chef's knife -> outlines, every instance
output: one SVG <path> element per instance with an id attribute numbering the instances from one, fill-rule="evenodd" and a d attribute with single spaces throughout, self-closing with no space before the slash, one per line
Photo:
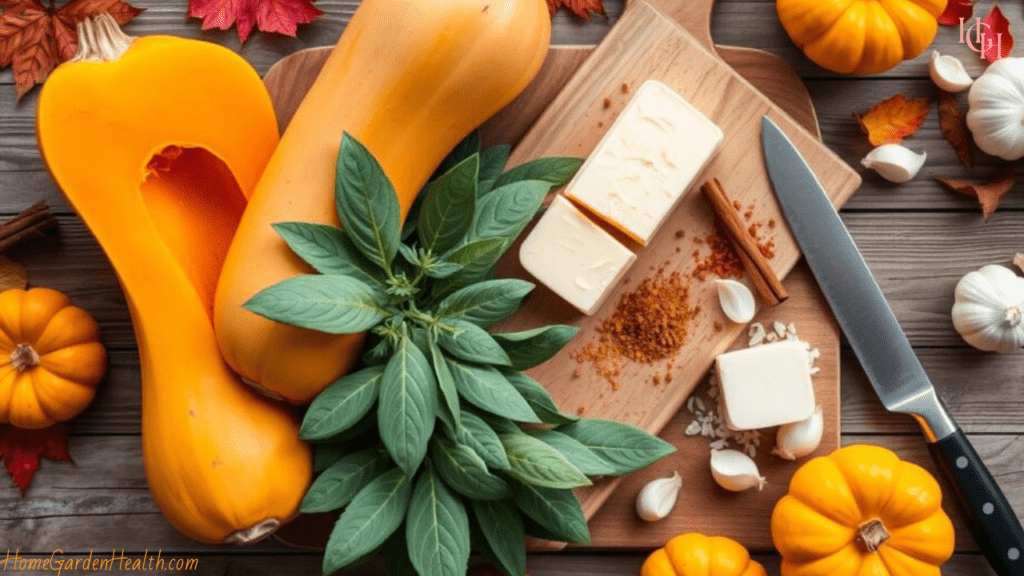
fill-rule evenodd
<path id="1" fill-rule="evenodd" d="M 997 574 L 1001 576 L 1024 576 L 1024 530 L 1002 492 L 964 434 L 946 411 L 852 239 L 815 175 L 787 136 L 767 116 L 762 119 L 762 144 L 768 171 L 785 218 L 822 291 L 882 403 L 890 411 L 911 414 L 921 426 L 929 442 L 930 451 L 955 492 L 956 500 L 976 540 Z"/>

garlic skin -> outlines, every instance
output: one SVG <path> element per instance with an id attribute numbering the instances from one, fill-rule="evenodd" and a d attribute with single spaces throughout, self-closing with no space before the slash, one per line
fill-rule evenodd
<path id="1" fill-rule="evenodd" d="M 636 512 L 644 521 L 653 522 L 663 519 L 670 513 L 676 502 L 679 491 L 682 485 L 681 477 L 676 470 L 671 477 L 655 479 L 647 483 L 638 494 L 636 502 Z"/>
<path id="2" fill-rule="evenodd" d="M 711 469 L 714 480 L 724 489 L 736 492 L 747 490 L 756 487 L 760 492 L 767 483 L 765 478 L 761 476 L 755 462 L 747 455 L 736 450 L 727 449 L 723 450 L 712 450 L 710 461 Z"/>
<path id="3" fill-rule="evenodd" d="M 933 51 L 929 67 L 929 72 L 932 80 L 939 88 L 947 92 L 954 93 L 962 91 L 968 88 L 973 84 L 973 80 L 967 72 L 960 60 L 950 55 L 942 55 L 937 51 Z"/>
<path id="4" fill-rule="evenodd" d="M 1005 266 L 997 265 L 987 265 L 962 277 L 955 289 L 955 301 L 951 313 L 954 327 L 967 343 L 981 350 L 1008 353 L 1024 348 L 1024 279 Z"/>
<path id="5" fill-rule="evenodd" d="M 820 444 L 823 434 L 823 413 L 820 405 L 816 405 L 814 414 L 806 420 L 784 425 L 779 428 L 776 438 L 776 446 L 771 453 L 787 460 L 793 460 L 806 456 L 814 451 Z"/>
<path id="6" fill-rule="evenodd" d="M 873 149 L 861 161 L 862 165 L 875 171 L 886 180 L 896 183 L 904 183 L 915 177 L 923 165 L 927 157 L 926 153 L 918 154 L 899 144 L 884 144 Z"/>
<path id="7" fill-rule="evenodd" d="M 735 280 L 727 279 L 718 279 L 717 284 L 719 302 L 726 316 L 735 323 L 744 324 L 752 320 L 756 312 L 756 306 L 753 294 L 747 286 Z"/>

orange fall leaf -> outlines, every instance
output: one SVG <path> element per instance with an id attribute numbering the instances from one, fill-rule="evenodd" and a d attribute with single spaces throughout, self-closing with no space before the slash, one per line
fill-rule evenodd
<path id="1" fill-rule="evenodd" d="M 880 102 L 863 114 L 854 112 L 855 118 L 873 146 L 877 146 L 888 143 L 901 143 L 903 139 L 910 136 L 916 132 L 923 122 L 930 108 L 932 100 L 925 98 L 908 98 L 902 93 Z"/>
<path id="2" fill-rule="evenodd" d="M 940 91 L 938 110 L 941 131 L 944 137 L 953 148 L 962 165 L 968 169 L 973 166 L 973 162 L 969 137 L 964 114 L 954 96 L 944 91 Z"/>
<path id="3" fill-rule="evenodd" d="M 935 180 L 952 191 L 977 198 L 981 207 L 984 218 L 986 222 L 996 210 L 1003 196 L 1016 184 L 1018 176 L 1016 163 L 1001 166 L 987 181 L 976 181 L 946 178 L 934 175 Z"/>

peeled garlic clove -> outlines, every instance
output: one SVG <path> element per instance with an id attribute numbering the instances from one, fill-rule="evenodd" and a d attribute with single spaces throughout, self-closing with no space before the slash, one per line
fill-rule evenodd
<path id="1" fill-rule="evenodd" d="M 726 316 L 734 322 L 744 324 L 752 320 L 756 311 L 756 306 L 753 294 L 744 284 L 734 280 L 720 279 L 717 283 L 719 302 Z"/>
<path id="2" fill-rule="evenodd" d="M 660 478 L 647 483 L 638 494 L 636 502 L 636 512 L 644 521 L 653 522 L 664 518 L 670 513 L 676 502 L 677 496 L 682 484 L 681 478 L 678 472 L 674 472 L 672 476 L 667 478 Z"/>
<path id="3" fill-rule="evenodd" d="M 940 55 L 938 51 L 933 51 L 929 68 L 930 75 L 934 83 L 940 88 L 948 92 L 960 92 L 971 86 L 973 80 L 967 72 L 959 59 L 949 55 Z"/>
<path id="4" fill-rule="evenodd" d="M 823 418 L 822 409 L 819 404 L 810 418 L 802 421 L 781 426 L 778 431 L 776 439 L 776 445 L 772 453 L 786 460 L 793 460 L 806 456 L 815 450 L 820 444 L 823 433 Z"/>
<path id="5" fill-rule="evenodd" d="M 755 462 L 747 455 L 736 450 L 727 449 L 723 450 L 712 450 L 710 462 L 712 474 L 715 480 L 719 485 L 727 490 L 738 492 L 756 487 L 760 492 L 766 484 L 766 479 L 760 475 Z"/>
<path id="6" fill-rule="evenodd" d="M 896 183 L 905 183 L 914 177 L 923 165 L 927 156 L 925 153 L 918 154 L 899 144 L 884 144 L 873 149 L 861 162 L 865 167 L 874 170 L 886 180 Z"/>

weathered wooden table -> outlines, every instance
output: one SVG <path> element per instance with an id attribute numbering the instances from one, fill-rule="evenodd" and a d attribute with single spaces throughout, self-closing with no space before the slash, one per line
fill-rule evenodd
<path id="1" fill-rule="evenodd" d="M 34 130 L 35 92 L 15 103 L 11 71 L 3 70 L 0 83 L 0 214 L 8 216 L 43 198 L 60 214 L 61 241 L 53 245 L 34 243 L 10 254 L 27 265 L 33 284 L 62 290 L 99 319 L 110 358 L 110 373 L 92 406 L 74 421 L 71 448 L 75 464 L 45 461 L 26 497 L 0 478 L 0 568 L 18 573 L 13 557 L 72 559 L 84 556 L 129 558 L 136 567 L 153 567 L 149 560 L 159 554 L 172 573 L 229 574 L 319 574 L 320 553 L 289 549 L 271 541 L 249 548 L 204 546 L 180 536 L 161 516 L 148 492 L 141 459 L 138 359 L 126 305 L 109 264 L 88 231 L 68 207 L 47 174 L 37 150 Z M 871 173 L 864 173 L 864 185 L 843 210 L 844 218 L 947 406 L 968 434 L 1018 512 L 1024 516 L 1024 354 L 990 355 L 970 349 L 953 330 L 949 316 L 955 282 L 966 272 L 988 263 L 1007 263 L 1015 252 L 1024 250 L 1024 193 L 1008 193 L 999 212 L 985 224 L 973 199 L 949 193 L 929 178 L 929 174 L 964 175 L 951 149 L 941 137 L 935 112 L 908 145 L 929 155 L 922 175 L 907 185 L 890 185 Z M 786 58 L 802 75 L 813 97 L 826 143 L 853 166 L 870 149 L 850 115 L 896 92 L 930 96 L 935 91 L 927 76 L 927 55 L 873 78 L 837 77 L 813 65 L 789 42 L 776 19 L 773 0 L 718 0 L 712 28 L 716 42 L 762 48 Z M 915 424 L 907 418 L 885 413 L 871 392 L 855 359 L 844 349 L 842 389 L 842 431 L 844 443 L 869 442 L 891 447 L 904 457 L 932 467 Z M 358 0 L 320 0 L 317 5 L 327 13 L 318 22 L 300 27 L 298 39 L 255 34 L 240 52 L 262 72 L 292 50 L 333 43 L 358 5 Z M 531 556 L 528 569 L 536 576 L 635 574 L 647 551 L 540 554 Z M 147 10 L 126 28 L 132 34 L 173 34 L 212 40 L 239 50 L 236 32 L 201 33 L 198 21 L 185 19 L 185 0 L 137 0 Z M 622 0 L 605 0 L 611 18 L 584 23 L 561 12 L 554 20 L 554 43 L 597 43 L 622 10 Z M 958 518 L 957 553 L 942 571 L 949 576 L 981 576 L 991 572 Z M 959 43 L 959 29 L 943 28 L 934 47 L 962 58 L 976 76 L 982 69 L 976 54 Z M 1024 5 L 1004 2 L 1002 8 L 1018 33 L 1024 34 Z M 776 575 L 778 558 L 770 549 L 756 553 Z M 353 574 L 381 574 L 381 565 L 372 563 L 349 571 Z M 979 0 L 978 15 L 984 15 L 991 1 Z M 990 169 L 983 164 L 974 171 L 983 177 Z"/>

